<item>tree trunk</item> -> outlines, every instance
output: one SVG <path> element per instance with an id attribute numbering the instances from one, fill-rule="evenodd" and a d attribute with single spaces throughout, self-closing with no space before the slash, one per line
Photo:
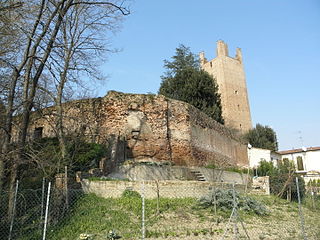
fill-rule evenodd
<path id="1" fill-rule="evenodd" d="M 15 161 L 12 166 L 10 177 L 9 191 L 8 202 L 8 206 L 7 215 L 10 220 L 12 212 L 13 211 L 14 201 L 15 189 L 15 185 L 17 177 L 18 171 L 18 159 L 15 159 Z"/>
<path id="2" fill-rule="evenodd" d="M 0 196 L 2 193 L 3 188 L 4 180 L 3 182 L 4 178 L 4 173 L 5 165 L 5 161 L 4 159 L 5 155 L 1 155 L 0 158 L 1 156 L 0 161 Z"/>
<path id="3" fill-rule="evenodd" d="M 71 5 L 72 0 L 63 0 L 57 4 L 55 9 L 47 20 L 45 25 L 40 35 L 36 39 L 34 44 L 31 49 L 31 41 L 29 42 L 25 53 L 25 57 L 23 62 L 21 65 L 20 71 L 27 64 L 24 81 L 23 98 L 22 100 L 23 104 L 22 120 L 20 124 L 20 131 L 18 143 L 17 158 L 13 164 L 12 172 L 10 178 L 10 184 L 9 188 L 14 190 L 14 184 L 18 176 L 18 172 L 19 164 L 23 160 L 24 156 L 24 150 L 26 143 L 30 117 L 31 112 L 38 85 L 38 82 L 42 74 L 45 65 L 50 54 L 52 50 L 53 44 L 55 40 L 65 14 Z M 51 24 L 54 20 L 57 14 L 59 14 L 52 31 L 48 42 L 44 50 L 44 54 L 40 60 L 40 64 L 36 70 L 34 76 L 30 79 L 34 59 L 36 55 L 37 50 L 43 38 L 48 32 L 49 28 Z M 11 113 L 9 107 L 8 112 L 8 117 L 7 122 L 9 123 L 10 131 L 7 136 L 10 136 L 12 121 L 13 108 Z M 42 15 L 42 8 L 46 2 L 43 0 L 40 12 L 34 26 L 34 33 L 38 25 L 38 21 L 39 21 Z M 13 204 L 11 196 L 9 198 L 9 206 Z M 7 147 L 5 150 L 7 150 L 8 146 L 10 139 L 6 140 L 8 144 L 3 147 Z M 64 4 L 67 2 L 66 7 Z M 18 80 L 18 74 L 16 78 Z M 12 100 L 12 106 L 13 104 L 13 98 Z"/>
<path id="4" fill-rule="evenodd" d="M 3 186 L 4 170 L 6 160 L 8 160 L 9 149 L 9 145 L 11 141 L 12 128 L 13 122 L 14 103 L 16 87 L 19 76 L 19 72 L 16 68 L 13 73 L 12 79 L 11 83 L 9 87 L 9 91 L 6 110 L 5 118 L 4 131 L 4 139 L 1 151 L 2 154 L 0 162 L 0 193 L 2 190 Z"/>
<path id="5" fill-rule="evenodd" d="M 63 127 L 63 109 L 61 101 L 61 97 L 59 96 L 58 95 L 57 107 L 56 105 L 57 113 L 57 124 L 56 122 L 57 127 L 59 143 L 60 146 L 61 156 L 63 160 L 65 159 L 67 154 L 66 147 L 66 142 Z"/>

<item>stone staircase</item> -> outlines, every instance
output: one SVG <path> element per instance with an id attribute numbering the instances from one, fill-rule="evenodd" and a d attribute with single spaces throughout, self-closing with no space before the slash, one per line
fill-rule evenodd
<path id="1" fill-rule="evenodd" d="M 198 181 L 206 181 L 205 177 L 204 176 L 200 171 L 195 169 L 191 169 L 190 171 L 193 176 L 194 174 L 195 179 Z"/>

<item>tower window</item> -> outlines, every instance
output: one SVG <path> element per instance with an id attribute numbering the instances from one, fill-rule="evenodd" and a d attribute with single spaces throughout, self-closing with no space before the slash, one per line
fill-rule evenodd
<path id="1" fill-rule="evenodd" d="M 37 127 L 36 129 L 35 127 L 34 134 L 34 140 L 41 139 L 43 134 L 43 127 Z"/>
<path id="2" fill-rule="evenodd" d="M 238 90 L 235 90 L 234 93 L 237 94 L 238 94 Z"/>
<path id="3" fill-rule="evenodd" d="M 210 66 L 212 69 L 212 62 L 210 62 Z"/>

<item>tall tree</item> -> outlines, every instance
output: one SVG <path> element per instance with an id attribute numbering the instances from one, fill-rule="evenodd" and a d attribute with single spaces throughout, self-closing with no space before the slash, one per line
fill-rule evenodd
<path id="1" fill-rule="evenodd" d="M 64 34 L 63 26 L 68 23 L 74 24 L 67 19 L 70 14 L 83 7 L 90 9 L 90 12 L 82 12 L 77 15 L 78 18 L 87 21 L 81 23 L 88 26 L 80 31 L 88 33 L 89 26 L 102 26 L 99 31 L 103 30 L 107 32 L 113 24 L 117 23 L 122 17 L 130 13 L 126 5 L 126 0 L 114 0 L 104 1 L 100 0 L 92 1 L 68 0 L 59 0 L 55 1 L 49 0 L 37 0 L 23 1 L 7 0 L 5 5 L 0 5 L 0 11 L 13 11 L 13 16 L 17 16 L 17 21 L 11 21 L 10 29 L 15 29 L 19 38 L 18 45 L 13 48 L 9 45 L 16 52 L 8 51 L 1 51 L 0 60 L 0 67 L 1 72 L 11 72 L 10 76 L 5 78 L 7 82 L 3 85 L 5 89 L 0 89 L 1 98 L 4 102 L 6 111 L 5 116 L 5 122 L 3 128 L 4 138 L 4 142 L 2 146 L 2 156 L 7 156 L 12 138 L 13 115 L 20 113 L 21 119 L 18 130 L 18 149 L 14 159 L 10 159 L 12 163 L 11 171 L 12 175 L 11 180 L 11 186 L 16 177 L 17 170 L 19 162 L 23 159 L 23 153 L 26 143 L 31 111 L 35 109 L 35 101 L 40 93 L 39 89 L 47 84 L 42 81 L 46 81 L 48 78 L 44 76 L 52 71 L 52 62 L 55 61 L 58 65 L 60 60 L 66 58 L 66 54 L 55 59 L 58 47 L 65 43 L 69 44 L 70 40 L 64 41 L 64 37 L 68 37 L 73 33 Z M 6 25 L 0 25 L 0 32 L 5 38 L 0 37 L 1 41 L 8 43 L 13 42 L 8 40 L 11 35 L 3 35 L 8 32 Z M 95 43 L 100 42 L 99 38 L 96 39 L 90 38 L 88 34 L 82 34 L 90 41 Z M 4 176 L 0 168 L 0 179 Z M 113 21 L 108 21 L 111 17 Z M 58 75 L 63 74 L 63 70 Z"/>
<path id="2" fill-rule="evenodd" d="M 256 124 L 256 127 L 250 130 L 244 135 L 244 139 L 254 147 L 267 149 L 271 150 L 276 151 L 278 150 L 278 146 L 277 137 L 275 132 L 272 128 L 268 126 L 264 126 L 260 124 Z"/>
<path id="3" fill-rule="evenodd" d="M 15 75 L 15 67 L 17 63 L 18 53 L 20 49 L 20 42 L 22 35 L 20 29 L 22 25 L 22 19 L 21 15 L 23 2 L 14 0 L 5 0 L 0 2 L 0 107 L 1 111 L 0 132 L 1 137 L 0 138 L 0 192 L 1 193 L 3 182 L 3 178 L 5 171 L 5 161 L 8 156 L 7 151 L 11 130 L 8 126 L 8 121 L 12 122 L 12 118 L 8 119 L 8 109 L 14 108 L 14 102 L 13 91 L 16 91 L 16 95 L 18 95 L 19 88 L 17 88 L 17 83 L 11 79 L 12 72 Z"/>
<path id="4" fill-rule="evenodd" d="M 40 89 L 51 97 L 56 107 L 56 130 L 60 145 L 62 159 L 66 158 L 66 143 L 63 122 L 64 115 L 63 112 L 63 102 L 68 99 L 65 88 L 69 89 L 75 86 L 83 87 L 82 76 L 84 74 L 92 80 L 100 80 L 104 79 L 98 68 L 100 64 L 106 59 L 107 53 L 113 51 L 108 43 L 106 39 L 110 37 L 110 32 L 114 32 L 119 28 L 122 12 L 118 11 L 111 7 L 100 10 L 95 5 L 81 5 L 70 10 L 67 14 L 63 22 L 51 55 L 48 60 L 49 77 L 54 89 L 49 89 L 45 87 Z"/>
<path id="5" fill-rule="evenodd" d="M 181 44 L 176 50 L 176 54 L 172 57 L 172 61 L 164 60 L 164 66 L 167 70 L 163 76 L 161 76 L 162 80 L 159 91 L 159 93 L 171 98 L 184 101 L 196 107 L 217 121 L 223 124 L 224 122 L 222 115 L 220 94 L 218 92 L 218 86 L 212 76 L 200 69 L 199 60 L 190 50 L 191 49 Z"/>

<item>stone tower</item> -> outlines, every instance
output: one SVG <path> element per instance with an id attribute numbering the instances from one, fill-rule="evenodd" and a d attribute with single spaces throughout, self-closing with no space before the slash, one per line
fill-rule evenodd
<path id="1" fill-rule="evenodd" d="M 245 76 L 242 59 L 241 49 L 237 48 L 236 51 L 236 56 L 233 58 L 228 55 L 228 48 L 227 44 L 220 40 L 217 43 L 217 57 L 208 62 L 203 52 L 200 53 L 200 60 L 201 68 L 213 76 L 216 80 L 219 87 L 219 92 L 221 95 L 222 111 L 222 115 L 225 121 L 225 125 L 232 128 L 240 130 L 243 133 L 252 128 L 250 110 Z"/>

